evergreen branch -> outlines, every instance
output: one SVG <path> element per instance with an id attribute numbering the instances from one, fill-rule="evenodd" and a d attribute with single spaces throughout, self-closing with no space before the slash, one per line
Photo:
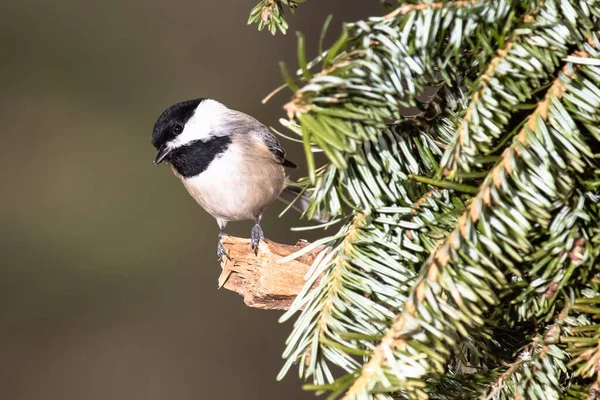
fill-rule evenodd
<path id="1" fill-rule="evenodd" d="M 585 36 L 589 36 L 593 25 L 585 2 L 575 6 L 574 14 L 578 17 L 567 16 L 563 11 L 570 1 L 566 0 L 545 1 L 542 10 L 535 10 L 535 14 L 526 14 L 523 18 L 523 23 L 508 40 L 495 58 L 491 60 L 484 74 L 480 77 L 465 116 L 458 129 L 458 136 L 443 158 L 442 165 L 445 175 L 452 179 L 458 173 L 471 171 L 476 157 L 490 154 L 509 123 L 516 107 L 534 96 L 537 89 L 544 85 L 554 72 L 561 59 L 566 57 L 570 44 L 579 41 Z"/>
<path id="2" fill-rule="evenodd" d="M 323 212 L 348 221 L 337 234 L 318 242 L 325 247 L 311 267 L 304 287 L 285 318 L 302 309 L 285 349 L 286 363 L 280 376 L 297 362 L 301 377 L 314 380 L 306 389 L 331 392 L 331 399 L 345 392 L 348 399 L 387 398 L 389 393 L 404 398 L 454 398 L 438 393 L 445 388 L 464 384 L 458 394 L 475 393 L 505 373 L 498 396 L 540 394 L 538 382 L 550 379 L 553 397 L 569 386 L 580 393 L 591 386 L 582 378 L 564 379 L 563 371 L 593 374 L 598 343 L 592 324 L 574 324 L 571 334 L 551 343 L 539 336 L 528 348 L 530 358 L 516 361 L 510 369 L 499 367 L 523 341 L 512 343 L 508 353 L 497 351 L 506 341 L 497 325 L 508 319 L 525 342 L 532 338 L 530 323 L 539 326 L 554 318 L 565 292 L 571 293 L 586 282 L 600 247 L 596 244 L 600 179 L 600 58 L 595 50 L 597 37 L 582 40 L 597 24 L 600 10 L 593 0 L 414 2 L 397 8 L 386 16 L 348 24 L 335 44 L 310 63 L 305 60 L 303 37 L 298 40 L 298 70 L 295 77 L 284 69 L 287 85 L 297 93 L 286 107 L 291 121 L 285 124 L 303 138 L 311 178 L 300 182 L 312 199 L 307 215 Z M 593 297 L 586 297 L 573 306 L 580 319 L 599 314 Z M 420 100 L 424 89 L 440 83 L 441 102 Z M 317 170 L 312 148 L 320 148 L 331 163 Z M 414 104 L 423 111 L 414 117 L 401 116 L 400 107 Z M 349 374 L 334 380 L 331 364 L 341 367 Z M 471 189 L 479 186 L 474 198 L 448 189 Z M 482 73 L 473 89 L 468 79 Z M 577 362 L 564 366 L 568 354 Z M 576 48 L 587 51 L 566 56 Z M 472 101 L 465 105 L 465 89 Z M 444 175 L 459 182 L 438 179 Z M 320 63 L 321 73 L 311 72 Z M 558 72 L 561 60 L 567 64 Z"/>
<path id="3" fill-rule="evenodd" d="M 312 376 L 319 389 L 332 374 L 325 361 L 333 363 L 351 372 L 357 367 L 341 356 L 345 352 L 370 350 L 378 340 L 372 337 L 387 327 L 405 300 L 417 266 L 440 238 L 446 234 L 464 207 L 461 201 L 452 197 L 449 191 L 436 189 L 410 180 L 407 174 L 412 171 L 432 175 L 437 167 L 426 160 L 441 156 L 441 150 L 432 143 L 449 139 L 444 132 L 437 137 L 435 128 L 425 132 L 410 128 L 415 132 L 407 131 L 406 122 L 389 127 L 376 143 L 365 142 L 359 153 L 361 157 L 350 163 L 346 171 L 330 166 L 318 171 L 315 190 L 311 193 L 313 206 L 329 205 L 348 192 L 348 206 L 366 211 L 354 213 L 354 224 L 358 223 L 361 227 L 343 227 L 333 240 L 327 239 L 328 257 L 313 266 L 312 272 L 308 274 L 305 288 L 284 318 L 288 318 L 301 305 L 307 304 L 296 322 L 284 355 L 288 359 L 280 376 L 285 373 L 294 362 L 299 361 L 301 373 L 304 377 Z M 371 337 L 360 340 L 348 340 L 349 336 L 361 332 Z M 332 185 L 337 179 L 346 185 L 332 191 Z M 361 311 L 351 310 L 344 305 L 348 300 Z M 322 270 L 324 274 L 317 286 L 312 285 Z M 450 99 L 452 95 L 449 91 L 443 95 Z M 376 176 L 371 170 L 380 171 Z M 460 103 L 453 100 L 455 107 Z"/>
<path id="4" fill-rule="evenodd" d="M 300 375 L 312 377 L 318 386 L 332 381 L 332 375 L 325 361 L 331 362 L 350 372 L 358 367 L 353 360 L 343 357 L 345 353 L 368 352 L 403 304 L 415 275 L 415 264 L 421 261 L 420 254 L 430 250 L 431 241 L 427 240 L 429 229 L 418 219 L 436 209 L 446 217 L 448 227 L 456 221 L 449 212 L 448 194 L 434 190 L 432 195 L 419 202 L 418 211 L 410 207 L 383 207 L 374 211 L 370 218 L 358 212 L 349 227 L 345 227 L 335 236 L 342 241 L 327 245 L 328 255 L 317 260 L 307 275 L 306 287 L 298 296 L 289 311 L 282 319 L 287 319 L 301 307 L 305 307 L 296 322 L 284 355 L 288 360 L 280 374 L 281 378 L 295 361 L 300 361 Z M 318 278 L 321 282 L 315 286 L 313 282 Z M 376 243 L 381 249 L 373 248 Z"/>
<path id="5" fill-rule="evenodd" d="M 516 243 L 523 243 L 530 251 L 531 245 L 527 244 L 533 230 L 548 226 L 553 202 L 568 199 L 575 183 L 568 173 L 580 170 L 581 158 L 590 156 L 590 151 L 568 115 L 564 113 L 560 100 L 568 89 L 578 91 L 574 82 L 576 66 L 567 64 L 529 118 L 527 123 L 483 183 L 478 194 L 460 219 L 457 227 L 427 261 L 402 312 L 373 352 L 372 356 L 346 394 L 345 399 L 366 398 L 372 390 L 395 390 L 401 387 L 412 397 L 422 397 L 421 381 L 424 375 L 443 371 L 443 364 L 428 358 L 417 344 L 435 348 L 445 360 L 449 355 L 445 347 L 455 345 L 449 334 L 458 330 L 464 337 L 469 335 L 463 323 L 472 329 L 485 323 L 479 316 L 491 305 L 498 303 L 497 295 L 500 288 L 506 287 L 507 279 L 511 274 L 522 276 L 515 263 L 521 259 L 517 251 L 508 244 L 504 244 L 505 255 L 491 238 L 498 232 L 509 231 Z M 539 161 L 547 159 L 547 148 L 551 149 L 556 164 Z M 497 259 L 498 267 L 480 250 L 480 245 Z M 597 101 L 595 97 L 579 103 L 580 110 Z M 600 110 L 592 105 L 593 113 L 589 114 L 587 120 Z M 427 310 L 437 310 L 435 320 Z M 585 81 L 593 71 L 578 79 Z M 451 316 L 451 320 L 444 321 L 444 314 Z M 476 269 L 470 268 L 476 261 L 479 265 Z M 463 286 L 467 281 L 474 290 Z M 510 190 L 512 198 L 504 194 Z M 549 126 L 553 135 L 547 134 Z M 551 178 L 561 175 L 561 180 Z M 519 174 L 512 173 L 518 168 Z"/>
<path id="6" fill-rule="evenodd" d="M 571 384 L 566 390 L 566 394 L 565 399 L 574 400 L 597 400 L 600 394 L 600 382 L 593 382 L 589 384 Z"/>
<path id="7" fill-rule="evenodd" d="M 413 208 L 411 212 L 414 214 L 417 214 L 422 205 L 426 204 L 428 201 L 430 199 L 437 194 L 441 193 L 443 189 L 435 188 L 432 189 L 428 191 L 414 202 L 414 204 Z"/>
<path id="8" fill-rule="evenodd" d="M 432 9 L 441 9 L 445 8 L 452 9 L 457 9 L 480 3 L 486 0 L 466 0 L 462 1 L 444 2 L 431 3 L 427 3 L 411 5 L 404 5 L 397 8 L 393 11 L 383 17 L 384 18 L 394 18 L 401 14 L 408 14 L 412 12 L 421 11 Z"/>
<path id="9" fill-rule="evenodd" d="M 514 292 L 518 293 L 515 297 L 505 298 L 506 306 L 497 308 L 492 318 L 493 320 L 504 320 L 509 327 L 519 322 L 531 321 L 536 324 L 548 320 L 554 315 L 559 293 L 565 288 L 579 281 L 586 281 L 594 266 L 597 251 L 591 240 L 591 236 L 599 221 L 590 217 L 596 210 L 595 200 L 577 191 L 569 202 L 556 209 L 547 234 L 541 234 L 532 243 L 535 250 L 530 254 L 523 256 L 522 264 L 526 266 L 522 279 L 514 281 L 511 285 Z M 511 242 L 512 239 L 500 234 L 499 239 Z"/>
<path id="10" fill-rule="evenodd" d="M 421 195 L 423 185 L 411 181 L 408 175 L 415 174 L 427 177 L 433 176 L 439 168 L 438 161 L 443 152 L 442 148 L 451 140 L 453 120 L 464 104 L 464 95 L 460 89 L 451 90 L 443 86 L 435 97 L 435 101 L 443 106 L 443 110 L 430 118 L 424 123 L 412 119 L 403 119 L 391 125 L 380 134 L 376 141 L 367 141 L 354 151 L 352 159 L 346 162 L 346 168 L 339 168 L 334 165 L 329 165 L 316 171 L 314 189 L 311 189 L 311 206 L 306 213 L 321 212 L 336 216 L 343 212 L 343 203 L 355 210 L 362 210 L 367 214 L 379 208 L 400 203 L 410 207 L 417 196 Z M 310 187 L 309 179 L 300 181 L 301 186 Z M 296 132 L 300 129 L 297 125 L 291 124 L 290 128 Z"/>
<path id="11" fill-rule="evenodd" d="M 349 230 L 345 227 L 336 235 L 336 239 L 325 239 L 330 257 L 313 266 L 312 272 L 308 274 L 305 288 L 284 318 L 288 318 L 301 304 L 307 304 L 296 322 L 284 355 L 288 359 L 280 375 L 284 374 L 295 361 L 300 362 L 300 375 L 306 377 L 312 376 L 320 391 L 330 379 L 331 375 L 327 362 L 333 363 L 350 372 L 357 368 L 341 355 L 373 349 L 381 333 L 389 325 L 405 300 L 417 266 L 421 264 L 424 257 L 451 228 L 464 207 L 463 201 L 453 197 L 448 190 L 441 190 L 409 180 L 408 173 L 415 172 L 431 176 L 438 167 L 436 161 L 442 152 L 437 145 L 446 143 L 451 138 L 445 124 L 441 130 L 436 122 L 428 131 L 420 131 L 414 121 L 405 120 L 390 126 L 376 143 L 366 142 L 345 171 L 330 165 L 317 171 L 315 187 L 311 194 L 312 207 L 327 207 L 331 213 L 339 211 L 339 198 L 343 199 L 355 211 L 354 217 L 363 215 L 365 227 L 358 230 L 352 246 L 347 245 Z M 442 90 L 439 100 L 450 105 L 434 119 L 443 122 L 463 103 L 461 91 Z M 330 278 L 333 269 L 341 268 L 336 293 L 331 292 Z M 318 331 L 319 325 L 315 321 L 323 317 L 330 323 L 327 330 Z M 347 308 L 343 299 L 351 299 L 352 304 L 360 306 L 359 312 Z M 318 271 L 325 271 L 319 285 L 312 285 Z M 363 339 L 347 340 L 362 331 Z M 344 184 L 337 187 L 332 187 L 336 181 Z M 324 300 L 330 305 L 323 308 Z"/>
<path id="12" fill-rule="evenodd" d="M 466 374 L 458 372 L 449 367 L 448 373 L 435 380 L 433 379 L 428 381 L 428 385 L 430 390 L 429 395 L 431 400 L 454 400 L 475 399 L 488 384 L 500 375 L 496 370 L 484 371 L 477 373 Z"/>
<path id="13" fill-rule="evenodd" d="M 452 369 L 438 382 L 432 381 L 431 388 L 436 390 L 431 393 L 432 398 L 452 399 L 475 398 L 502 400 L 518 398 L 525 399 L 542 399 L 557 398 L 566 394 L 569 399 L 587 399 L 598 390 L 594 386 L 598 381 L 589 385 L 577 379 L 574 371 L 581 366 L 581 360 L 566 362 L 573 354 L 569 347 L 578 346 L 581 352 L 589 356 L 598 340 L 587 341 L 589 337 L 600 338 L 600 327 L 592 318 L 596 315 L 581 313 L 577 305 L 600 304 L 599 279 L 583 275 L 578 281 L 584 285 L 582 292 L 576 297 L 572 292 L 561 299 L 563 304 L 561 312 L 556 315 L 552 324 L 544 327 L 544 334 L 535 334 L 520 351 L 515 361 L 505 364 L 500 361 L 501 367 L 488 370 L 484 369 L 469 373 L 458 374 Z M 591 259 L 596 262 L 600 253 L 598 238 L 594 236 Z M 447 384 L 439 385 L 449 379 L 453 383 L 452 394 L 440 397 L 437 393 L 447 388 Z M 586 376 L 596 380 L 597 368 L 595 372 Z M 600 221 L 595 221 L 596 226 L 589 231 L 597 231 Z M 591 269 L 598 270 L 597 266 Z M 473 390 L 481 395 L 476 395 Z"/>
<path id="14" fill-rule="evenodd" d="M 516 398 L 527 399 L 537 399 L 558 398 L 561 391 L 560 380 L 566 369 L 565 362 L 568 356 L 560 347 L 555 344 L 558 340 L 561 327 L 568 316 L 569 308 L 568 304 L 556 318 L 554 323 L 547 327 L 543 335 L 536 335 L 532 341 L 520 352 L 515 362 L 511 363 L 497 379 L 489 384 L 482 397 L 488 400 L 512 399 Z"/>
<path id="15" fill-rule="evenodd" d="M 261 0 L 259 4 L 254 7 L 251 12 L 248 20 L 248 24 L 254 23 L 258 23 L 258 29 L 262 31 L 266 26 L 273 36 L 278 30 L 284 34 L 285 34 L 288 28 L 288 25 L 285 19 L 283 10 L 285 5 L 293 13 L 298 6 L 298 4 L 303 2 L 306 0 Z"/>
<path id="16" fill-rule="evenodd" d="M 345 158 L 355 155 L 355 149 L 367 141 L 376 141 L 388 121 L 404 119 L 400 113 L 401 107 L 419 104 L 417 97 L 428 87 L 443 81 L 451 85 L 461 81 L 465 67 L 470 68 L 476 60 L 487 61 L 488 51 L 480 52 L 481 42 L 489 32 L 500 32 L 510 25 L 512 0 L 499 1 L 447 2 L 443 6 L 406 8 L 398 9 L 411 11 L 406 14 L 397 13 L 390 17 L 373 19 L 346 25 L 343 34 L 332 48 L 321 57 L 323 68 L 322 72 L 309 78 L 306 85 L 297 90 L 292 100 L 285 107 L 290 119 L 295 118 L 304 128 L 310 142 L 322 148 L 336 168 L 345 169 Z M 536 2 L 518 2 L 526 7 Z"/>
<path id="17" fill-rule="evenodd" d="M 600 381 L 600 325 L 593 323 L 600 311 L 600 292 L 598 289 L 597 277 L 595 284 L 592 280 L 592 288 L 587 289 L 582 292 L 581 296 L 574 301 L 573 309 L 575 315 L 569 320 L 570 324 L 565 330 L 566 334 L 561 338 L 560 342 L 567 345 L 567 349 L 573 358 L 568 364 L 569 368 L 573 369 L 575 377 L 592 378 L 596 381 Z"/>
<path id="18" fill-rule="evenodd" d="M 365 341 L 360 339 L 348 340 L 348 333 L 365 333 L 369 335 L 377 335 L 387 321 L 394 315 L 376 302 L 379 296 L 385 298 L 385 304 L 392 304 L 391 299 L 401 305 L 402 290 L 406 290 L 407 282 L 414 275 L 407 270 L 403 271 L 396 267 L 394 272 L 380 260 L 372 273 L 382 278 L 371 282 L 371 287 L 356 288 L 356 282 L 365 281 L 365 271 L 359 269 L 365 263 L 359 260 L 369 256 L 365 251 L 365 244 L 373 242 L 371 230 L 365 232 L 366 216 L 359 212 L 350 224 L 342 228 L 336 236 L 341 239 L 333 245 L 327 248 L 318 256 L 310 271 L 306 275 L 307 282 L 304 289 L 298 296 L 287 313 L 282 317 L 283 321 L 304 306 L 303 312 L 296 322 L 284 355 L 288 360 L 279 377 L 283 376 L 294 362 L 300 361 L 301 375 L 305 371 L 305 377 L 313 376 L 316 384 L 322 384 L 332 380 L 330 371 L 322 360 L 329 360 L 350 372 L 357 367 L 356 362 L 350 358 L 345 358 L 344 354 L 349 352 L 363 351 Z M 351 302 L 361 316 L 357 323 L 352 323 L 344 316 L 348 311 L 345 302 Z M 370 292 L 372 296 L 366 296 L 353 293 L 357 290 Z M 315 288 L 309 291 L 319 277 L 320 281 Z"/>
<path id="19" fill-rule="evenodd" d="M 571 294 L 573 304 L 569 316 L 565 322 L 559 342 L 570 355 L 572 359 L 567 365 L 569 372 L 572 376 L 573 383 L 569 388 L 568 393 L 576 398 L 595 399 L 599 393 L 600 371 L 600 325 L 596 324 L 600 303 L 600 277 L 597 273 L 594 277 L 586 281 L 583 288 L 577 295 Z M 596 262 L 600 253 L 600 231 L 596 228 L 596 234 L 592 239 L 595 246 Z M 595 265 L 595 270 L 599 271 L 600 265 Z M 590 379 L 592 383 L 586 384 Z"/>
<path id="20" fill-rule="evenodd" d="M 600 248 L 595 237 L 600 225 L 600 219 L 589 217 L 593 215 L 598 215 L 597 198 L 577 192 L 573 199 L 555 211 L 547 233 L 538 236 L 531 242 L 535 249 L 531 254 L 522 256 L 521 268 L 523 275 L 521 279 L 513 279 L 507 292 L 514 292 L 515 296 L 502 296 L 502 304 L 494 308 L 492 313 L 486 318 L 486 324 L 494 324 L 493 328 L 485 332 L 485 327 L 471 338 L 464 338 L 459 345 L 460 350 L 455 357 L 462 363 L 475 366 L 479 370 L 487 370 L 497 368 L 499 360 L 506 359 L 507 351 L 519 343 L 518 340 L 527 337 L 527 331 L 522 328 L 528 324 L 538 326 L 555 317 L 556 311 L 564 303 L 563 296 L 558 296 L 567 288 L 575 287 L 582 282 L 588 282 L 594 270 L 594 264 L 600 252 Z M 512 238 L 499 233 L 499 246 L 505 241 L 512 243 Z M 515 333 L 515 341 L 494 325 L 504 326 L 507 332 Z"/>
<path id="21" fill-rule="evenodd" d="M 485 324 L 494 324 L 490 329 L 485 326 L 472 337 L 461 340 L 455 356 L 457 368 L 462 364 L 476 367 L 479 371 L 497 368 L 499 360 L 506 360 L 510 350 L 528 335 L 523 326 L 530 324 L 537 326 L 555 317 L 556 309 L 561 307 L 563 297 L 558 295 L 564 292 L 564 288 L 576 286 L 580 282 L 587 282 L 592 271 L 600 248 L 593 242 L 594 230 L 598 228 L 599 220 L 589 217 L 597 213 L 596 199 L 577 193 L 571 201 L 554 211 L 547 234 L 537 235 L 531 242 L 535 250 L 529 255 L 523 255 L 520 268 L 523 272 L 522 278 L 518 279 L 513 278 L 505 294 L 501 295 L 502 303 L 495 307 L 492 313 L 487 316 Z M 499 233 L 496 238 L 501 247 L 505 241 L 518 248 L 512 237 Z M 498 329 L 497 325 L 506 328 L 506 332 L 502 329 Z M 515 334 L 514 340 L 511 336 L 509 332 Z"/>

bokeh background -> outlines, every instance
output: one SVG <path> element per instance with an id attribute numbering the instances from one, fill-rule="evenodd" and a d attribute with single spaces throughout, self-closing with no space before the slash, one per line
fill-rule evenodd
<path id="1" fill-rule="evenodd" d="M 290 20 L 290 34 L 273 36 L 246 24 L 249 12 L 258 0 L 54 0 L 4 0 L 0 1 L 0 273 L 0 398 L 8 400 L 152 399 L 309 399 L 313 394 L 303 393 L 293 371 L 283 382 L 276 382 L 285 339 L 292 325 L 277 323 L 280 313 L 247 309 L 237 294 L 216 289 L 220 269 L 215 257 L 217 225 L 195 204 L 166 166 L 154 167 L 150 134 L 156 117 L 173 102 L 196 97 L 212 97 L 276 127 L 290 92 L 284 92 L 263 106 L 259 100 L 282 82 L 276 62 L 283 60 L 295 67 L 295 30 L 305 32 L 311 56 L 315 54 L 320 29 L 328 13 L 335 13 L 329 40 L 339 33 L 341 22 L 383 13 L 377 1 L 310 0 Z M 268 237 L 287 243 L 312 236 L 290 232 L 289 227 L 302 225 L 292 213 L 278 220 L 279 204 L 268 211 L 263 226 Z M 231 224 L 230 234 L 248 236 L 251 223 Z M 291 160 L 304 161 L 300 146 L 286 142 Z"/>

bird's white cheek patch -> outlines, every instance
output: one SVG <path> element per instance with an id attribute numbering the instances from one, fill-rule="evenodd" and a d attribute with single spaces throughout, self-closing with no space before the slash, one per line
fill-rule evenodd
<path id="1" fill-rule="evenodd" d="M 202 140 L 206 140 L 214 136 L 214 128 L 218 122 L 228 110 L 225 106 L 218 102 L 213 100 L 208 99 L 201 102 L 196 109 L 193 115 L 187 122 L 182 133 L 169 143 L 169 148 L 175 148 L 187 145 L 195 141 Z"/>

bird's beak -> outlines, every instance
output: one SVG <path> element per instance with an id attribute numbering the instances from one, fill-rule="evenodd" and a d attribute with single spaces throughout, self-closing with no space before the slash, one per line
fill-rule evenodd
<path id="1" fill-rule="evenodd" d="M 154 161 L 155 165 L 157 165 L 161 163 L 164 159 L 171 151 L 171 149 L 165 144 L 159 148 L 156 157 Z"/>

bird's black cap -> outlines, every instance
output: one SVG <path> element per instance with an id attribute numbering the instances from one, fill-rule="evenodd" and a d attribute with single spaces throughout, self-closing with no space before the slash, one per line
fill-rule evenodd
<path id="1" fill-rule="evenodd" d="M 178 103 L 165 110 L 159 117 L 154 126 L 152 137 L 152 143 L 156 149 L 159 149 L 167 143 L 175 138 L 176 134 L 173 130 L 173 128 L 176 124 L 180 124 L 184 126 L 193 115 L 196 109 L 201 102 L 205 100 L 204 98 L 199 98 Z"/>

